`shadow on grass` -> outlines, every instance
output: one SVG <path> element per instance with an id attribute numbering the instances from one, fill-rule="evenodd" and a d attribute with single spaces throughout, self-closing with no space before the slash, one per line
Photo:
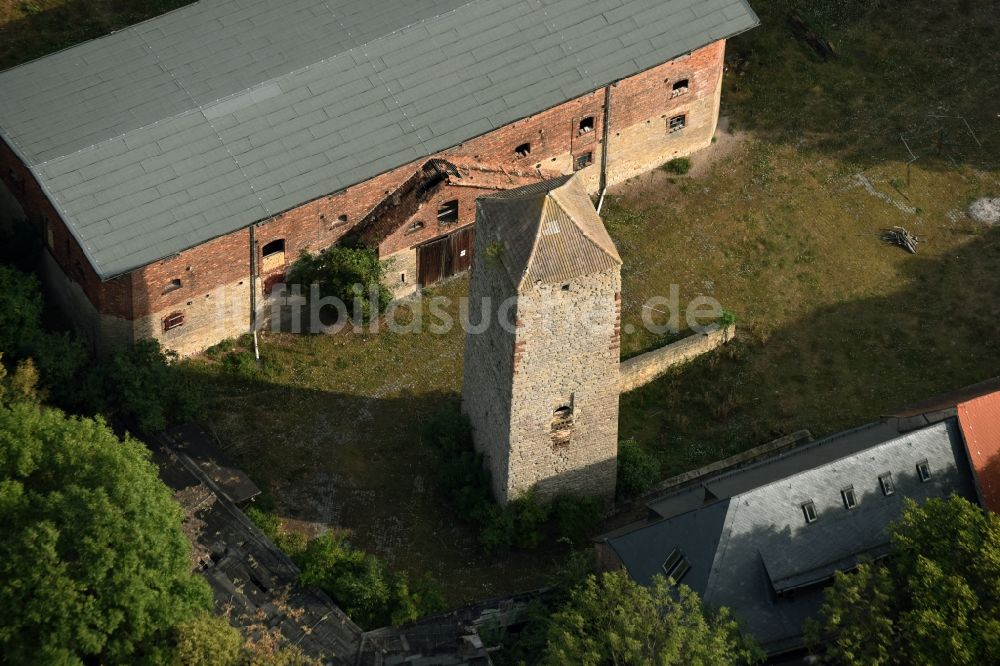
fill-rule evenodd
<path id="1" fill-rule="evenodd" d="M 916 255 L 904 264 L 899 289 L 881 297 L 866 298 L 820 308 L 789 325 L 770 332 L 757 321 L 742 327 L 738 339 L 718 352 L 699 358 L 646 386 L 621 397 L 620 434 L 635 438 L 661 458 L 663 476 L 669 476 L 701 466 L 805 427 L 817 437 L 866 422 L 893 408 L 1000 374 L 1000 262 L 1000 227 L 980 234 L 941 259 Z"/>
<path id="2" fill-rule="evenodd" d="M 984 100 L 1000 98 L 1000 63 L 987 46 L 1000 39 L 1000 8 L 990 0 L 945 0 L 935 3 L 883 2 L 868 11 L 852 11 L 850 3 L 828 3 L 833 12 L 845 12 L 820 30 L 838 47 L 839 57 L 825 62 L 791 33 L 786 21 L 789 10 L 801 10 L 808 18 L 807 2 L 795 0 L 763 0 L 753 5 L 761 18 L 761 26 L 730 41 L 727 48 L 728 71 L 722 100 L 735 126 L 827 157 L 835 155 L 862 168 L 889 158 L 905 162 L 911 157 L 902 135 L 925 168 L 952 169 L 961 164 L 996 167 L 1000 153 L 1000 120 Z"/>

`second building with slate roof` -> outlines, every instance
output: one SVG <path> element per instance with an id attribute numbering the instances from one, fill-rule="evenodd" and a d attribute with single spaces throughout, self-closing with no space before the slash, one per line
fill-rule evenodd
<path id="1" fill-rule="evenodd" d="M 521 186 L 526 178 L 580 172 L 591 192 L 709 144 L 716 128 L 725 40 L 758 23 L 746 0 L 425 0 L 400 4 L 392 0 L 202 0 L 154 19 L 0 73 L 0 177 L 45 243 L 44 276 L 63 307 L 100 348 L 151 336 L 182 353 L 193 352 L 264 321 L 271 287 L 302 250 L 320 250 L 365 227 L 426 180 L 431 161 L 456 160 L 450 179 L 418 189 L 419 206 L 405 217 L 393 211 L 394 225 L 375 239 L 382 257 L 395 259 L 391 287 L 400 295 L 467 267 L 475 198 L 500 188 Z"/>
<path id="2" fill-rule="evenodd" d="M 803 651 L 803 622 L 818 613 L 825 588 L 836 572 L 854 569 L 861 561 L 878 559 L 889 553 L 888 525 L 900 517 L 906 498 L 918 501 L 955 494 L 981 504 L 958 420 L 953 408 L 923 415 L 913 430 L 914 419 L 890 418 L 819 440 L 747 466 L 704 477 L 672 493 L 649 502 L 650 520 L 620 529 L 598 540 L 599 558 L 609 566 L 623 567 L 635 581 L 648 585 L 655 575 L 669 576 L 693 589 L 712 607 L 728 606 L 771 657 Z"/>

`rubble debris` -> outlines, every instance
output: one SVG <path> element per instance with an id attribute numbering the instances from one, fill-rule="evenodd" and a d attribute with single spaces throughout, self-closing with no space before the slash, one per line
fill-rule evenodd
<path id="1" fill-rule="evenodd" d="M 882 241 L 902 247 L 912 254 L 916 254 L 916 245 L 925 241 L 917 236 L 912 234 L 903 227 L 896 226 L 892 228 L 885 230 L 882 235 Z"/>

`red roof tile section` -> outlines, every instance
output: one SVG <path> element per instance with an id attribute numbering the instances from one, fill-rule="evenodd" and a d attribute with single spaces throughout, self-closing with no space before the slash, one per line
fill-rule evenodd
<path id="1" fill-rule="evenodd" d="M 959 404 L 957 408 L 959 420 L 969 457 L 975 472 L 978 489 L 985 507 L 995 513 L 1000 513 L 1000 392 L 996 392 Z"/>

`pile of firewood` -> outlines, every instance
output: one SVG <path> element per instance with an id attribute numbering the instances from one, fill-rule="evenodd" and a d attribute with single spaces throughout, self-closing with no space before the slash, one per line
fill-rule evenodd
<path id="1" fill-rule="evenodd" d="M 902 247 L 912 254 L 916 254 L 916 245 L 924 241 L 919 237 L 912 234 L 903 227 L 896 226 L 892 228 L 885 230 L 882 235 L 882 241 Z"/>

